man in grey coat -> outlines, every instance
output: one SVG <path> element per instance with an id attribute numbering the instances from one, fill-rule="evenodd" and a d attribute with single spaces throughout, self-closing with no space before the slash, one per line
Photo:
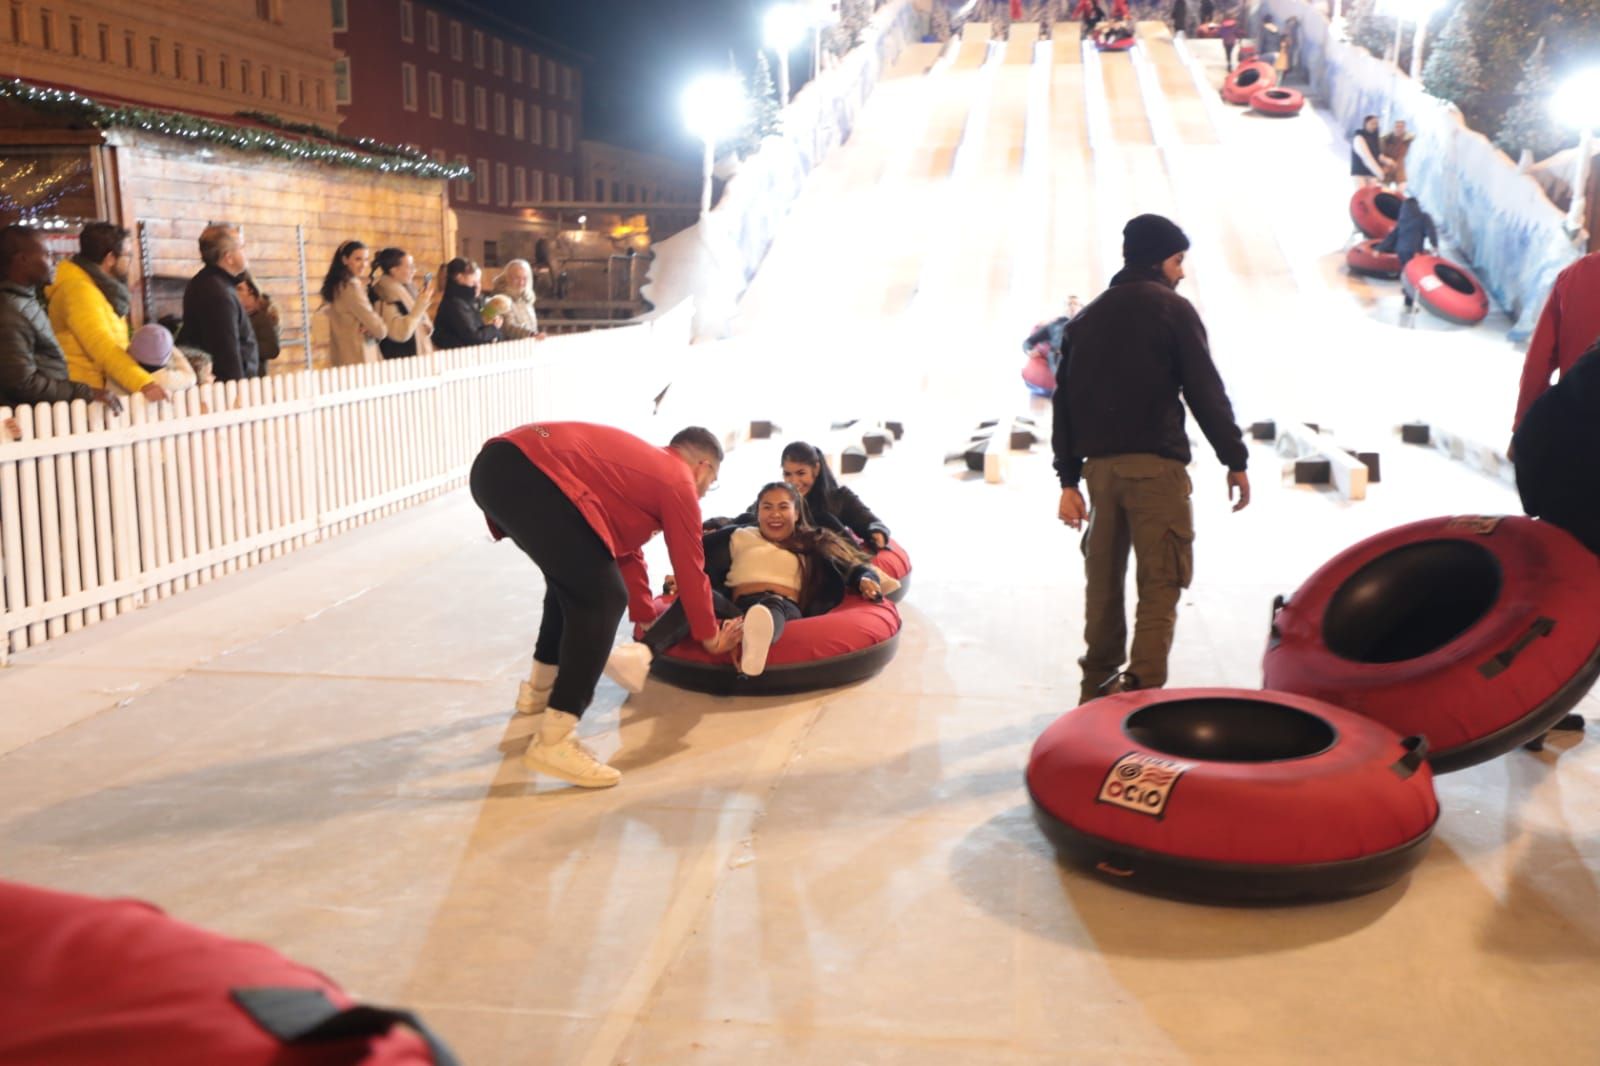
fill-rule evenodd
<path id="1" fill-rule="evenodd" d="M 15 224 L 0 230 L 0 405 L 9 406 L 79 400 L 104 402 L 115 412 L 120 410 L 120 403 L 111 393 L 69 380 L 66 360 L 39 295 L 40 288 L 51 280 L 52 266 L 40 232 Z"/>

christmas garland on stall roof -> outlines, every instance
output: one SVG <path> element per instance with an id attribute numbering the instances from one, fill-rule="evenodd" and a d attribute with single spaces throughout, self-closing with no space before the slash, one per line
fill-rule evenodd
<path id="1" fill-rule="evenodd" d="M 182 139 L 208 142 L 245 151 L 262 153 L 281 158 L 429 178 L 454 179 L 467 176 L 470 168 L 436 161 L 419 151 L 381 144 L 369 139 L 334 138 L 331 143 L 322 143 L 270 130 L 250 128 L 177 112 L 127 105 L 110 107 L 74 91 L 41 87 L 14 78 L 0 80 L 0 100 L 21 103 L 44 113 L 81 120 L 98 129 L 135 129 Z M 285 130 L 296 128 L 282 121 L 275 123 Z M 251 114 L 251 119 L 260 120 L 261 115 Z"/>

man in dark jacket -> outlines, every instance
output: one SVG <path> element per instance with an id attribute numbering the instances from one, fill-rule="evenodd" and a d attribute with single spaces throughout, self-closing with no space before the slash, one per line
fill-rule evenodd
<path id="1" fill-rule="evenodd" d="M 1219 458 L 1228 467 L 1227 484 L 1236 512 L 1248 504 L 1247 452 L 1223 384 L 1210 356 L 1205 329 L 1191 304 L 1175 293 L 1189 241 L 1179 227 L 1160 215 L 1140 215 L 1124 227 L 1124 268 L 1112 279 L 1110 287 L 1069 323 L 1054 410 L 1053 451 L 1061 487 L 1059 518 L 1076 530 L 1089 520 L 1084 545 L 1086 581 L 1082 700 L 1127 689 L 1163 687 L 1181 592 L 1191 581 L 1194 532 L 1187 467 L 1191 458 L 1182 403 L 1186 401 Z M 1124 589 L 1129 548 L 1136 556 L 1138 596 L 1131 656 L 1128 652 Z M 1079 490 L 1080 477 L 1088 482 L 1091 512 Z"/>
<path id="2" fill-rule="evenodd" d="M 243 237 L 237 228 L 227 224 L 211 224 L 203 230 L 198 241 L 203 267 L 191 280 L 184 293 L 181 335 L 177 339 L 180 345 L 197 347 L 211 355 L 216 381 L 233 381 L 258 376 L 260 372 L 259 351 L 253 328 L 236 290 L 248 268 Z"/>
<path id="3" fill-rule="evenodd" d="M 78 400 L 103 402 L 117 412 L 121 405 L 110 393 L 70 380 L 65 356 L 51 326 L 46 310 L 39 298 L 39 289 L 51 280 L 52 270 L 48 252 L 38 231 L 23 226 L 10 226 L 0 229 L 0 405 L 10 406 Z"/>
<path id="4" fill-rule="evenodd" d="M 1430 215 L 1424 211 L 1416 197 L 1409 197 L 1404 200 L 1395 228 L 1377 246 L 1377 251 L 1397 253 L 1402 273 L 1410 260 L 1422 252 L 1425 245 L 1430 247 L 1436 254 L 1439 242 L 1436 225 Z M 1404 286 L 1404 304 L 1408 311 L 1415 311 L 1413 290 Z"/>

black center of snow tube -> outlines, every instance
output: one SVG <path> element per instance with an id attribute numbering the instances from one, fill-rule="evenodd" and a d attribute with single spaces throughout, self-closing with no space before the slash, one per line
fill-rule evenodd
<path id="1" fill-rule="evenodd" d="M 1288 91 L 1275 89 L 1266 90 L 1266 95 L 1270 98 L 1276 100 L 1283 100 L 1288 99 L 1290 95 Z"/>
<path id="2" fill-rule="evenodd" d="M 1240 73 L 1237 78 L 1235 84 L 1241 87 L 1247 86 L 1253 84 L 1261 78 L 1261 72 L 1255 68 L 1250 68 Z"/>
<path id="3" fill-rule="evenodd" d="M 1442 282 L 1463 295 L 1472 295 L 1476 290 L 1476 286 L 1470 278 L 1460 270 L 1449 265 L 1441 263 L 1435 266 L 1435 274 Z"/>
<path id="4" fill-rule="evenodd" d="M 1124 732 L 1143 746 L 1173 757 L 1235 763 L 1266 763 L 1308 757 L 1328 750 L 1338 738 L 1333 726 L 1322 718 L 1290 706 L 1254 699 L 1202 698 L 1159 703 L 1136 710 L 1124 721 Z"/>
<path id="5" fill-rule="evenodd" d="M 1323 618 L 1324 638 L 1329 649 L 1343 659 L 1372 664 L 1394 663 L 1421 657 L 1446 645 L 1484 618 L 1499 599 L 1503 575 L 1497 556 L 1482 545 L 1460 540 L 1431 540 L 1408 545 L 1389 552 L 1363 566 L 1333 594 Z"/>
<path id="6" fill-rule="evenodd" d="M 1374 199 L 1375 206 L 1380 213 L 1391 220 L 1398 220 L 1402 205 L 1402 200 L 1396 195 L 1385 192 L 1379 192 Z"/>

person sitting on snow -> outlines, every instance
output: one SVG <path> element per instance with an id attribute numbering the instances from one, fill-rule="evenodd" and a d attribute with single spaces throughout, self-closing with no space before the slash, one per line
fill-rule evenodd
<path id="1" fill-rule="evenodd" d="M 1409 197 L 1404 200 L 1395 228 L 1377 245 L 1377 251 L 1398 254 L 1402 274 L 1411 259 L 1422 251 L 1425 244 L 1436 253 L 1439 245 L 1437 229 L 1433 220 L 1423 209 L 1416 197 Z M 1415 310 L 1413 292 L 1407 287 L 1404 294 L 1405 308 L 1408 312 Z"/>

